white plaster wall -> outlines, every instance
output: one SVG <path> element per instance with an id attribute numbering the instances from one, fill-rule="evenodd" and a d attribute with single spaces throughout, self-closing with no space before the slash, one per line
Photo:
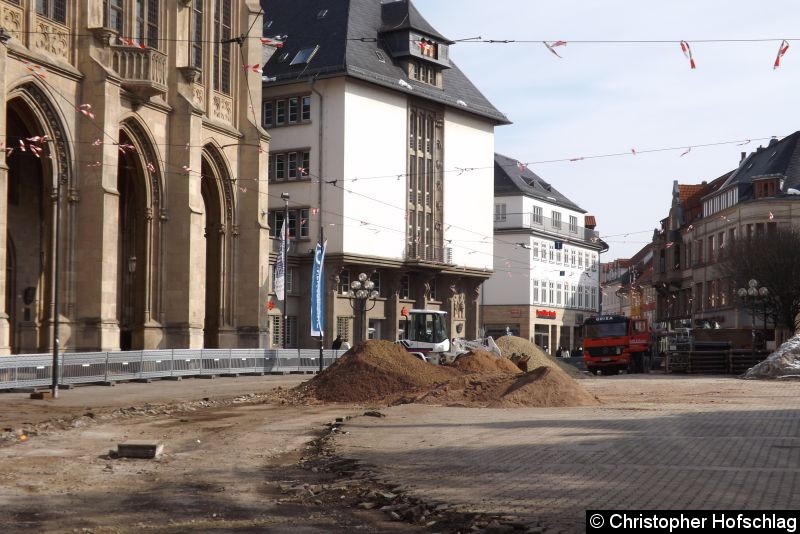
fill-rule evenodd
<path id="1" fill-rule="evenodd" d="M 459 266 L 490 270 L 494 264 L 493 250 L 494 178 L 494 127 L 491 122 L 464 113 L 457 110 L 447 109 L 445 115 L 444 140 L 444 171 L 450 171 L 457 168 L 476 170 L 460 173 L 444 172 L 444 217 L 446 246 L 451 246 L 453 250 L 453 262 Z"/>
<path id="2" fill-rule="evenodd" d="M 483 305 L 530 305 L 531 301 L 530 271 L 531 261 L 531 250 L 515 245 L 515 243 L 531 243 L 529 232 L 517 234 L 504 234 L 496 239 L 494 245 L 494 252 L 495 256 L 493 265 L 494 273 L 483 285 Z"/>
<path id="3" fill-rule="evenodd" d="M 344 227 L 343 240 L 344 250 L 348 253 L 401 260 L 404 256 L 406 228 L 406 171 L 407 99 L 405 95 L 353 80 L 348 80 L 346 84 L 344 110 L 344 181 L 338 184 L 353 192 L 343 192 Z M 401 178 L 384 178 L 359 181 L 352 179 L 361 177 L 392 176 L 402 174 Z"/>
<path id="4" fill-rule="evenodd" d="M 556 211 L 561 213 L 562 225 L 569 225 L 569 215 L 575 216 L 577 219 L 579 228 L 584 226 L 584 213 L 579 211 L 573 210 L 537 199 L 527 197 L 523 197 L 523 213 L 532 213 L 534 205 L 542 208 L 542 214 L 544 218 L 552 219 L 552 212 Z"/>
<path id="5" fill-rule="evenodd" d="M 565 284 L 588 287 L 597 291 L 599 286 L 599 256 L 598 251 L 577 241 L 539 231 L 526 228 L 518 233 L 502 233 L 494 236 L 494 263 L 495 274 L 485 283 L 484 305 L 536 305 L 558 309 L 573 309 L 584 312 L 594 311 L 588 303 L 581 307 L 569 306 L 564 298 L 560 306 L 551 302 L 534 301 L 532 282 L 546 283 Z M 530 214 L 534 205 L 542 206 L 544 210 L 543 217 L 550 217 L 549 210 L 556 209 L 562 213 L 562 228 L 568 228 L 570 214 L 577 216 L 579 227 L 583 221 L 582 214 L 576 211 L 562 208 L 521 195 L 496 197 L 495 204 L 506 203 L 507 222 L 497 222 L 497 226 L 519 227 L 522 220 L 517 214 L 522 213 Z M 549 257 L 549 251 L 557 238 L 564 242 L 560 260 L 554 250 L 553 261 Z M 529 247 L 529 251 L 515 244 L 525 242 Z M 571 260 L 573 250 L 577 254 L 574 267 Z M 530 225 L 530 218 L 525 218 L 523 227 Z M 528 271 L 520 264 L 520 260 L 527 262 Z M 578 263 L 578 253 L 583 253 L 583 261 Z M 546 221 L 545 230 L 550 221 Z"/>
<path id="6" fill-rule="evenodd" d="M 320 121 L 320 97 L 312 92 L 311 123 L 270 128 L 270 152 L 274 153 L 294 149 L 308 148 L 310 152 L 310 180 L 274 182 L 269 185 L 269 210 L 283 209 L 283 201 L 279 198 L 282 192 L 290 193 L 290 207 L 319 208 L 318 180 L 321 176 L 326 182 L 338 180 L 337 184 L 341 185 L 344 171 L 344 148 L 345 84 L 344 77 L 318 81 L 314 88 L 324 96 L 323 117 Z M 316 243 L 321 216 L 329 253 L 341 252 L 343 248 L 341 219 L 343 190 L 323 183 L 323 207 L 319 214 L 310 214 L 309 240 L 304 244 L 299 244 L 298 252 L 304 252 Z M 311 89 L 308 83 L 266 88 L 263 97 L 269 99 L 308 94 Z M 323 149 L 320 153 L 319 138 L 319 124 L 323 125 Z"/>

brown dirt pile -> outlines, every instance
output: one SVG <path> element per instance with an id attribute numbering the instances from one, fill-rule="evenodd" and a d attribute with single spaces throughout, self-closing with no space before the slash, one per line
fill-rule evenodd
<path id="1" fill-rule="evenodd" d="M 451 366 L 465 373 L 470 374 L 490 374 L 494 373 L 511 374 L 520 374 L 520 369 L 507 358 L 499 358 L 492 354 L 485 351 L 477 350 L 458 356 Z"/>
<path id="2" fill-rule="evenodd" d="M 497 374 L 485 376 L 479 375 L 471 375 L 461 376 L 439 385 L 414 400 L 416 403 L 468 407 L 508 408 L 521 407 L 557 407 L 598 405 L 599 401 L 574 380 L 558 369 L 542 366 L 529 373 L 519 375 Z"/>
<path id="3" fill-rule="evenodd" d="M 503 356 L 510 358 L 515 354 L 529 357 L 527 364 L 529 370 L 544 366 L 544 367 L 557 368 L 565 372 L 571 377 L 576 378 L 585 376 L 580 370 L 573 366 L 557 359 L 542 351 L 539 347 L 523 338 L 515 336 L 501 336 L 494 340 L 502 352 Z"/>
<path id="4" fill-rule="evenodd" d="M 456 369 L 426 363 L 411 355 L 399 345 L 384 340 L 371 340 L 357 345 L 322 373 L 316 376 L 303 386 L 304 394 L 322 401 L 341 402 L 357 402 L 389 399 L 396 395 L 407 394 L 429 388 L 460 374 Z"/>
<path id="5" fill-rule="evenodd" d="M 294 390 L 299 400 L 348 403 L 375 402 L 390 404 L 401 402 L 415 402 L 475 407 L 574 406 L 597 404 L 597 400 L 578 383 L 557 367 L 539 366 L 533 373 L 522 373 L 508 358 L 497 358 L 493 354 L 478 350 L 462 355 L 450 366 L 442 366 L 421 361 L 408 353 L 400 346 L 387 341 L 372 340 L 357 345 L 322 373 Z"/>

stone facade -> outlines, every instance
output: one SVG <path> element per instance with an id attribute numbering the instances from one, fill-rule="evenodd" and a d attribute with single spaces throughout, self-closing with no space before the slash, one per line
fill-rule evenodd
<path id="1" fill-rule="evenodd" d="M 6 150 L 0 152 L 0 354 L 46 352 L 51 345 L 56 307 L 58 313 L 60 346 L 66 350 L 94 350 L 264 346 L 267 342 L 267 307 L 269 230 L 266 216 L 268 138 L 251 103 L 260 101 L 260 74 L 241 65 L 262 64 L 272 50 L 260 43 L 261 14 L 256 0 L 152 2 L 144 26 L 137 24 L 134 1 L 124 0 L 119 11 L 94 1 L 50 2 L 46 10 L 32 0 L 0 0 L 0 21 L 11 38 L 0 49 L 0 91 L 5 102 L 0 115 Z M 248 32 L 252 25 L 257 33 L 239 42 L 214 44 Z"/>

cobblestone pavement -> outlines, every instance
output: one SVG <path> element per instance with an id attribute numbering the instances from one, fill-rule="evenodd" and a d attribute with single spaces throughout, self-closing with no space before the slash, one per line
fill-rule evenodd
<path id="1" fill-rule="evenodd" d="M 386 419 L 362 417 L 347 423 L 349 434 L 338 437 L 337 446 L 344 455 L 374 466 L 380 476 L 427 500 L 448 502 L 471 511 L 514 515 L 552 531 L 584 531 L 585 509 L 800 509 L 800 382 L 748 382 L 731 378 L 659 377 L 619 377 L 588 379 L 581 383 L 605 402 L 601 407 L 581 408 L 474 409 L 404 405 L 385 410 Z"/>

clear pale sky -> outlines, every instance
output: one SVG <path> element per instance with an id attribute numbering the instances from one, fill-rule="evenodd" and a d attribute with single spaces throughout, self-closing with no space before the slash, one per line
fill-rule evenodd
<path id="1" fill-rule="evenodd" d="M 496 129 L 496 151 L 525 162 L 615 153 L 629 153 L 621 157 L 532 165 L 531 169 L 598 219 L 598 229 L 612 247 L 602 260 L 631 256 L 652 238 L 652 231 L 668 213 L 673 180 L 690 184 L 709 181 L 736 167 L 742 151 L 751 151 L 769 140 L 694 149 L 681 158 L 682 150 L 650 154 L 630 155 L 630 151 L 789 135 L 800 127 L 800 41 L 792 42 L 777 71 L 772 68 L 780 42 L 702 43 L 691 40 L 714 39 L 800 39 L 800 6 L 796 0 L 749 1 L 739 0 L 604 1 L 550 0 L 415 0 L 415 5 L 433 26 L 452 40 L 480 36 L 486 39 L 566 40 L 568 46 L 556 48 L 563 59 L 556 58 L 541 44 L 458 44 L 451 48 L 451 57 L 489 99 L 515 123 Z M 579 44 L 569 40 L 688 40 L 698 67 L 692 71 L 678 44 Z"/>

